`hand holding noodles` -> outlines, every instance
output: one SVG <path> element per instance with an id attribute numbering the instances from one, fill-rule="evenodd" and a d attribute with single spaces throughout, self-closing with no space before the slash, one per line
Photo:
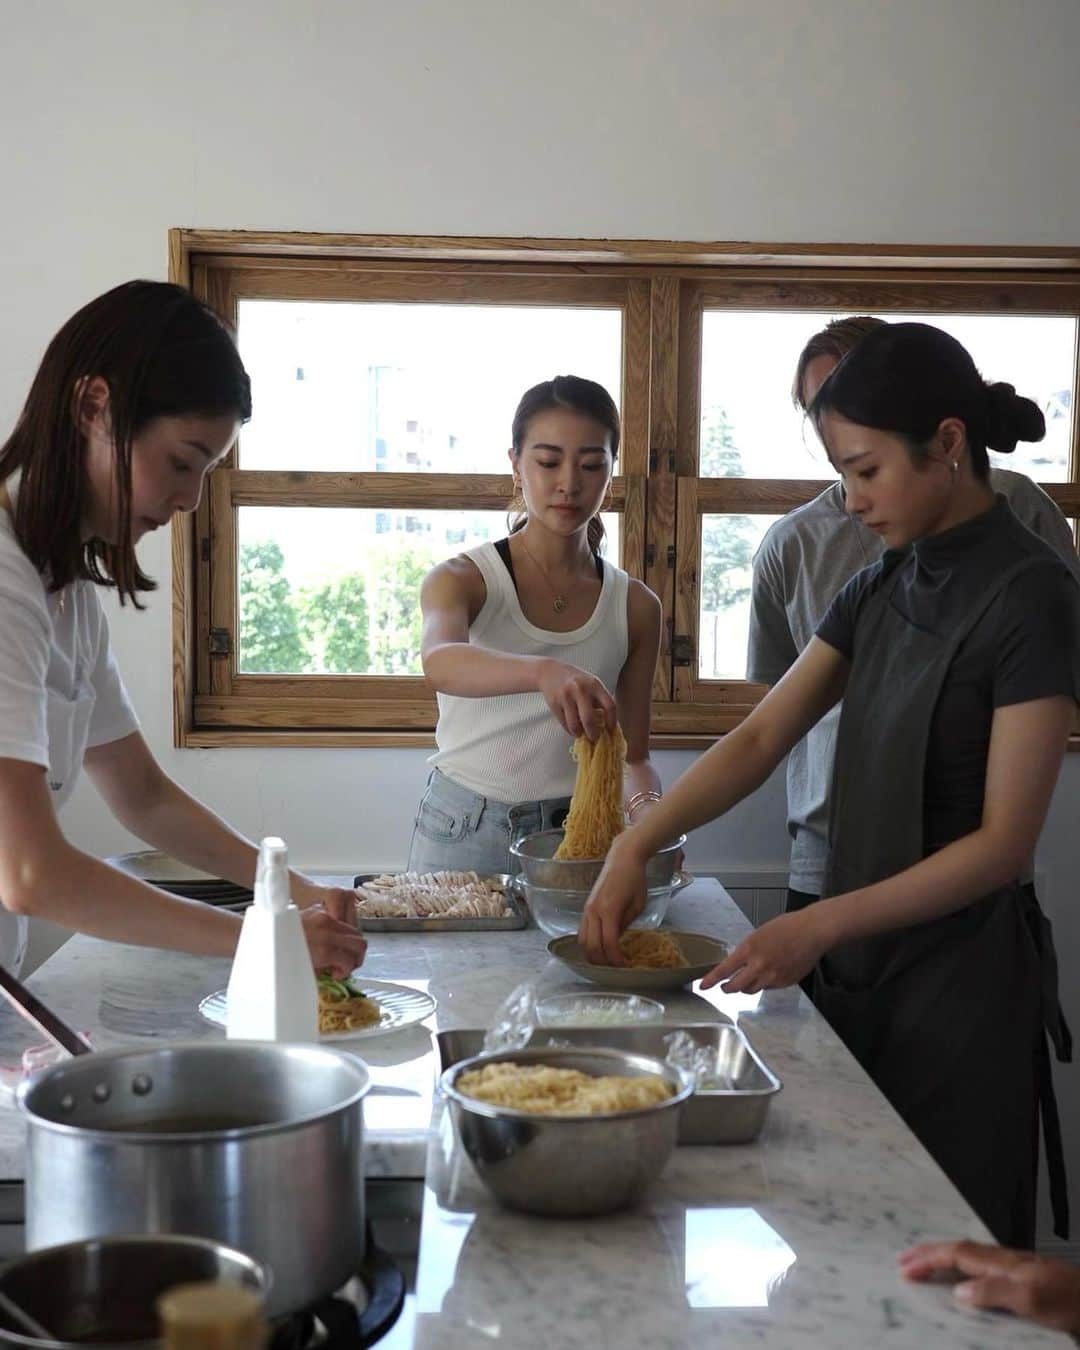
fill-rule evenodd
<path id="1" fill-rule="evenodd" d="M 563 840 L 554 856 L 558 859 L 601 859 L 605 857 L 614 839 L 624 828 L 623 785 L 626 744 L 621 728 L 616 724 L 614 731 L 605 729 L 595 742 L 584 736 L 578 737 L 571 750 L 578 765 L 570 808 L 565 823 Z"/>

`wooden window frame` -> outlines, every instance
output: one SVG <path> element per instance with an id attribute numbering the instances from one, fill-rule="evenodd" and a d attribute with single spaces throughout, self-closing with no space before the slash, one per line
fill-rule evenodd
<path id="1" fill-rule="evenodd" d="M 698 477 L 701 320 L 709 308 L 809 310 L 1059 314 L 1080 317 L 1080 249 L 701 244 L 636 241 L 472 239 L 172 230 L 169 278 L 189 287 L 231 321 L 241 298 L 351 299 L 617 306 L 623 310 L 623 443 L 613 505 L 622 515 L 621 562 L 630 574 L 644 579 L 662 600 L 665 638 L 653 690 L 653 741 L 660 746 L 701 746 L 738 724 L 765 692 L 747 681 L 701 680 L 696 673 L 701 515 L 706 512 L 778 514 L 813 498 L 829 481 Z M 244 675 L 236 672 L 236 510 L 247 505 L 504 509 L 512 488 L 509 475 L 393 474 L 244 470 L 231 458 L 214 473 L 197 513 L 174 521 L 172 530 L 174 741 L 180 747 L 280 745 L 432 745 L 435 700 L 421 677 Z M 1080 416 L 1073 416 L 1069 482 L 1043 485 L 1068 517 L 1080 517 Z M 1073 393 L 1080 388 L 1075 352 Z"/>

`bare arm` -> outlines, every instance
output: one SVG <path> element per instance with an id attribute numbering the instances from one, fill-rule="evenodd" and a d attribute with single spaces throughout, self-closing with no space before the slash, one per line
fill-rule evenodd
<path id="1" fill-rule="evenodd" d="M 572 736 L 587 734 L 595 739 L 604 725 L 615 726 L 616 702 L 600 680 L 573 666 L 548 658 L 490 651 L 469 643 L 469 629 L 484 600 L 484 582 L 473 562 L 458 557 L 431 570 L 421 588 L 422 629 L 421 652 L 424 673 L 434 690 L 463 697 L 480 697 L 533 692 L 542 693 L 553 714 Z"/>
<path id="2" fill-rule="evenodd" d="M 808 972 L 824 952 L 841 943 L 926 922 L 959 909 L 1017 878 L 1034 852 L 1063 759 L 1073 711 L 1072 699 L 1059 696 L 998 708 L 993 716 L 982 819 L 979 828 L 894 876 L 876 884 L 821 901 L 803 911 L 769 922 L 737 946 L 706 978 L 706 987 L 732 975 L 724 988 L 736 993 L 792 984 Z"/>
<path id="3" fill-rule="evenodd" d="M 60 829 L 42 767 L 23 761 L 0 757 L 0 903 L 13 912 L 38 916 L 97 937 L 138 945 L 164 947 L 202 955 L 231 956 L 241 928 L 239 917 L 197 902 L 171 896 L 118 871 L 70 845 Z M 362 959 L 364 939 L 319 909 L 305 914 L 305 931 L 314 964 L 347 973 Z"/>
<path id="4" fill-rule="evenodd" d="M 249 888 L 254 884 L 257 847 L 225 823 L 217 814 L 191 796 L 162 770 L 139 731 L 128 736 L 88 750 L 83 762 L 99 792 L 121 824 L 148 844 L 185 863 Z M 319 902 L 336 918 L 352 923 L 355 913 L 355 894 L 338 888 L 321 886 L 296 871 L 291 872 L 293 898 L 302 909 Z"/>
<path id="5" fill-rule="evenodd" d="M 680 777 L 660 803 L 616 839 L 584 911 L 580 939 L 594 961 L 620 965 L 619 937 L 624 927 L 641 911 L 644 903 L 644 864 L 657 850 L 674 839 L 723 814 L 760 786 L 789 750 L 843 695 L 850 667 L 846 659 L 826 643 L 814 637 L 792 668 L 737 729 L 718 742 Z"/>
<path id="6" fill-rule="evenodd" d="M 627 805 L 637 792 L 660 792 L 660 781 L 649 754 L 650 714 L 652 687 L 660 645 L 661 625 L 661 605 L 654 593 L 641 583 L 631 578 L 628 602 L 629 651 L 616 688 L 618 718 L 627 742 L 625 796 Z M 635 809 L 634 817 L 638 818 L 644 811 L 653 808 L 650 804 Z"/>

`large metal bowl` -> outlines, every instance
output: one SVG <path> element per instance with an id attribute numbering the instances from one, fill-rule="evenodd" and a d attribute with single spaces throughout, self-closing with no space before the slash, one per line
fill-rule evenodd
<path id="1" fill-rule="evenodd" d="M 530 886 L 554 890 L 590 892 L 604 864 L 604 859 L 557 859 L 553 856 L 562 842 L 565 831 L 559 829 L 539 832 L 526 836 L 512 844 L 511 853 L 519 861 L 524 878 Z M 650 890 L 673 885 L 677 861 L 687 838 L 683 835 L 654 854 L 646 864 L 646 887 Z"/>
<path id="2" fill-rule="evenodd" d="M 693 1082 L 678 1068 L 654 1057 L 614 1049 L 546 1047 L 477 1056 L 455 1064 L 443 1074 L 440 1083 L 463 1147 L 486 1185 L 503 1205 L 532 1213 L 564 1217 L 606 1214 L 635 1203 L 661 1172 L 676 1141 L 681 1106 L 693 1092 Z M 506 1061 L 574 1069 L 594 1075 L 660 1076 L 673 1088 L 673 1095 L 659 1104 L 636 1111 L 602 1115 L 565 1117 L 535 1115 L 486 1103 L 461 1093 L 455 1085 L 460 1075 L 489 1063 Z"/>
<path id="3" fill-rule="evenodd" d="M 0 1268 L 0 1293 L 50 1333 L 48 1340 L 27 1334 L 8 1312 L 0 1310 L 0 1346 L 24 1347 L 28 1350 L 82 1350 L 88 1342 L 124 1345 L 125 1350 L 148 1350 L 161 1345 L 156 1300 L 171 1287 L 194 1281 L 211 1280 L 237 1284 L 265 1297 L 270 1287 L 270 1275 L 260 1263 L 241 1253 L 213 1241 L 194 1237 L 141 1235 L 100 1238 L 49 1247 L 17 1257 Z"/>

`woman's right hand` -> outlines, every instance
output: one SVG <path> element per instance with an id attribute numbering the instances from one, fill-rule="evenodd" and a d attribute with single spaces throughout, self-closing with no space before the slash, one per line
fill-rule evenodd
<path id="1" fill-rule="evenodd" d="M 626 965 L 620 946 L 620 937 L 629 924 L 644 910 L 646 899 L 646 861 L 636 854 L 628 832 L 616 838 L 609 851 L 603 868 L 586 903 L 578 933 L 579 944 L 585 948 L 590 963 L 617 966 Z"/>
<path id="2" fill-rule="evenodd" d="M 366 940 L 354 926 L 334 918 L 320 905 L 313 905 L 301 911 L 301 920 L 313 967 L 319 972 L 328 970 L 335 978 L 344 979 L 363 962 L 367 947 Z"/>
<path id="3" fill-rule="evenodd" d="M 577 667 L 545 657 L 540 663 L 537 681 L 537 687 L 554 715 L 567 732 L 575 738 L 583 734 L 595 741 L 604 729 L 614 730 L 616 722 L 616 707 L 615 700 L 602 681 Z"/>

